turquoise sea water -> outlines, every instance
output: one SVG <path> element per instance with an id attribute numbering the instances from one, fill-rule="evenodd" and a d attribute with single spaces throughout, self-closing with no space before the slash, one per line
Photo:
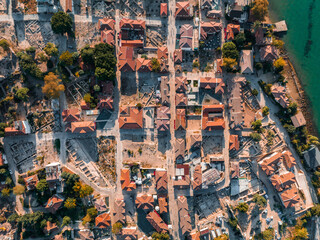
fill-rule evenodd
<path id="1" fill-rule="evenodd" d="M 315 122 L 319 133 L 320 123 L 320 45 L 320 0 L 269 0 L 270 6 L 270 16 L 273 21 L 282 20 L 286 20 L 288 27 L 288 32 L 284 38 L 285 44 L 298 75 L 308 96 L 309 96 L 312 106 L 309 107 L 313 112 Z"/>

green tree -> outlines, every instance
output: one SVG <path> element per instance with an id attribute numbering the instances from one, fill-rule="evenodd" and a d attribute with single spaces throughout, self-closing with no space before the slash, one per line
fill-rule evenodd
<path id="1" fill-rule="evenodd" d="M 100 43 L 100 44 L 95 45 L 94 52 L 94 63 L 96 68 L 105 69 L 103 77 L 104 79 L 101 80 L 109 80 L 114 81 L 115 76 L 116 76 L 115 72 L 116 64 L 115 52 L 114 47 L 109 45 L 109 44 L 104 43 Z"/>
<path id="2" fill-rule="evenodd" d="M 240 33 L 236 35 L 235 40 L 234 40 L 236 44 L 238 47 L 242 47 L 245 43 L 246 42 L 246 38 L 244 33 Z"/>
<path id="3" fill-rule="evenodd" d="M 275 39 L 273 39 L 272 43 L 276 48 L 281 49 L 283 48 L 284 44 L 285 43 L 281 40 Z"/>
<path id="4" fill-rule="evenodd" d="M 71 66 L 73 63 L 73 58 L 72 54 L 68 51 L 66 51 L 61 54 L 59 59 L 61 64 L 64 66 Z"/>
<path id="5" fill-rule="evenodd" d="M 113 74 L 109 74 L 111 73 L 105 68 L 102 68 L 98 67 L 95 70 L 95 76 L 100 80 L 106 80 Z"/>
<path id="6" fill-rule="evenodd" d="M 254 132 L 250 134 L 250 136 L 253 140 L 257 142 L 261 141 L 261 139 L 262 139 L 260 134 L 255 132 Z"/>
<path id="7" fill-rule="evenodd" d="M 262 132 L 262 124 L 261 120 L 257 120 L 253 122 L 252 123 L 252 129 L 260 133 Z"/>
<path id="8" fill-rule="evenodd" d="M 7 220 L 9 223 L 16 223 L 19 218 L 19 215 L 16 213 L 14 213 L 10 215 Z"/>
<path id="9" fill-rule="evenodd" d="M 228 72 L 232 71 L 237 64 L 237 63 L 236 59 L 230 58 L 223 58 L 223 64 L 222 64 L 226 69 Z"/>
<path id="10" fill-rule="evenodd" d="M 5 184 L 9 186 L 11 186 L 13 182 L 11 178 L 12 177 L 7 177 L 5 181 Z"/>
<path id="11" fill-rule="evenodd" d="M 68 209 L 72 209 L 76 208 L 76 199 L 72 198 L 68 197 L 70 198 L 67 198 L 64 204 L 64 206 Z"/>
<path id="12" fill-rule="evenodd" d="M 49 187 L 47 182 L 46 179 L 42 179 L 37 183 L 36 188 L 38 191 L 43 192 L 47 190 L 48 190 Z"/>
<path id="13" fill-rule="evenodd" d="M 262 21 L 264 21 L 266 16 L 268 15 L 268 8 L 269 4 L 268 0 L 255 0 L 253 3 L 253 7 L 251 9 L 251 14 L 255 20 Z"/>
<path id="14" fill-rule="evenodd" d="M 71 222 L 71 218 L 69 216 L 65 216 L 63 219 L 62 224 L 62 228 L 64 226 L 68 226 Z"/>
<path id="15" fill-rule="evenodd" d="M 84 98 L 83 98 L 86 103 L 89 104 L 93 101 L 94 98 L 92 97 L 90 93 L 88 93 L 84 95 Z"/>
<path id="16" fill-rule="evenodd" d="M 123 227 L 123 225 L 119 222 L 115 223 L 112 225 L 112 233 L 115 234 L 119 234 L 121 231 Z"/>
<path id="17" fill-rule="evenodd" d="M 160 72 L 161 67 L 160 69 L 160 63 L 158 59 L 156 58 L 152 58 L 151 61 L 152 71 L 156 72 Z"/>
<path id="18" fill-rule="evenodd" d="M 98 213 L 96 209 L 97 208 L 92 207 L 92 208 L 87 209 L 87 213 L 85 217 L 83 219 L 83 225 L 85 225 L 85 224 L 93 221 L 97 215 Z"/>
<path id="19" fill-rule="evenodd" d="M 295 115 L 297 113 L 298 107 L 297 103 L 295 102 L 291 102 L 288 107 L 288 111 L 291 116 Z"/>
<path id="20" fill-rule="evenodd" d="M 238 60 L 239 56 L 239 53 L 237 49 L 235 44 L 232 42 L 226 42 L 228 43 L 224 43 L 222 48 L 222 52 L 223 58 L 231 58 L 237 60 Z"/>
<path id="21" fill-rule="evenodd" d="M 310 145 L 320 145 L 319 140 L 316 136 L 308 135 L 307 138 L 307 143 Z"/>
<path id="22" fill-rule="evenodd" d="M 3 188 L 1 192 L 3 197 L 9 197 L 10 195 L 10 189 L 8 188 L 4 188 L 4 190 Z"/>
<path id="23" fill-rule="evenodd" d="M 80 50 L 80 53 L 82 61 L 86 64 L 92 64 L 93 66 L 94 62 L 94 49 L 89 46 L 91 45 L 86 45 L 85 47 Z"/>
<path id="24" fill-rule="evenodd" d="M 44 48 L 45 49 L 43 49 L 48 56 L 58 56 L 59 52 L 58 49 L 54 43 L 48 42 Z"/>
<path id="25" fill-rule="evenodd" d="M 24 194 L 25 190 L 25 187 L 22 185 L 16 185 L 13 189 L 13 194 L 17 195 L 21 195 Z"/>
<path id="26" fill-rule="evenodd" d="M 262 113 L 264 117 L 265 116 L 269 115 L 269 108 L 266 106 L 265 105 L 262 109 Z"/>
<path id="27" fill-rule="evenodd" d="M 258 91 L 257 89 L 253 89 L 252 92 L 253 95 L 256 96 L 257 96 L 259 92 Z"/>
<path id="28" fill-rule="evenodd" d="M 49 72 L 44 78 L 44 85 L 42 88 L 42 92 L 49 98 L 57 98 L 60 96 L 60 92 L 65 90 L 65 88 L 61 81 L 61 79 L 59 79 L 57 75 L 56 76 L 53 72 Z"/>
<path id="29" fill-rule="evenodd" d="M 284 59 L 281 57 L 280 58 L 276 60 L 273 64 L 275 68 L 275 71 L 278 73 L 282 71 L 286 63 Z"/>
<path id="30" fill-rule="evenodd" d="M 304 227 L 300 228 L 296 228 L 294 232 L 295 233 L 294 240 L 301 240 L 310 239 L 308 238 L 309 236 L 307 229 Z"/>
<path id="31" fill-rule="evenodd" d="M 249 206 L 246 202 L 242 202 L 238 204 L 236 208 L 237 209 L 241 212 L 245 212 L 244 213 L 248 212 L 249 208 Z"/>
<path id="32" fill-rule="evenodd" d="M 19 88 L 15 94 L 15 98 L 16 98 L 21 101 L 26 102 L 29 100 L 29 96 L 28 95 L 29 89 L 25 87 L 21 88 Z"/>
<path id="33" fill-rule="evenodd" d="M 41 71 L 35 62 L 32 56 L 25 52 L 19 52 L 18 51 L 17 56 L 19 60 L 19 65 L 20 67 L 23 71 L 24 72 L 33 76 L 40 79 L 43 75 Z"/>
<path id="34" fill-rule="evenodd" d="M 162 233 L 154 232 L 152 235 L 152 240 L 169 240 L 170 238 L 169 234 L 167 233 Z"/>
<path id="35" fill-rule="evenodd" d="M 228 222 L 233 229 L 236 229 L 238 224 L 238 219 L 236 218 L 230 218 L 228 221 Z"/>
<path id="36" fill-rule="evenodd" d="M 72 28 L 73 22 L 71 16 L 66 13 L 62 12 L 64 11 L 60 11 L 58 12 L 53 14 L 52 18 L 51 19 L 51 26 L 54 33 L 59 34 L 72 33 Z"/>
<path id="37" fill-rule="evenodd" d="M 295 125 L 289 124 L 284 124 L 284 128 L 286 129 L 289 134 L 294 134 L 296 130 L 297 129 L 293 126 Z"/>
<path id="38" fill-rule="evenodd" d="M 8 52 L 10 50 L 10 46 L 7 40 L 5 39 L 1 39 L 0 42 L 0 47 L 2 47 L 4 51 Z"/>
<path id="39" fill-rule="evenodd" d="M 81 198 L 87 197 L 88 196 L 93 193 L 93 188 L 91 186 L 84 184 L 82 184 L 81 187 L 79 194 Z"/>
<path id="40" fill-rule="evenodd" d="M 255 194 L 253 198 L 253 201 L 261 208 L 265 207 L 267 204 L 267 203 L 266 199 L 262 196 L 258 194 Z"/>

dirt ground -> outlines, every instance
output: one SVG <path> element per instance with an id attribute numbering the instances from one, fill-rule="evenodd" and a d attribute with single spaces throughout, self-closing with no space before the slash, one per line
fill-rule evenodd
<path id="1" fill-rule="evenodd" d="M 202 145 L 204 157 L 205 156 L 212 154 L 215 154 L 222 153 L 222 137 L 218 136 L 203 136 Z"/>

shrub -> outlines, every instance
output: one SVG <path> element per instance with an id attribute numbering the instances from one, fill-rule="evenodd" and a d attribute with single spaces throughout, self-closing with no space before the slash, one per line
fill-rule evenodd
<path id="1" fill-rule="evenodd" d="M 62 11 L 60 11 L 58 12 L 53 14 L 52 18 L 51 19 L 51 26 L 54 33 L 59 34 L 72 33 L 72 27 L 73 23 L 72 19 L 70 15 Z"/>
<path id="2" fill-rule="evenodd" d="M 269 115 L 269 108 L 266 106 L 265 105 L 262 109 L 262 113 L 264 117 L 265 116 Z"/>
<path id="3" fill-rule="evenodd" d="M 248 212 L 249 208 L 249 206 L 246 202 L 242 202 L 238 204 L 236 208 L 237 209 L 241 212 L 245 212 L 244 213 Z"/>
<path id="4" fill-rule="evenodd" d="M 252 92 L 253 95 L 256 96 L 257 96 L 259 92 L 258 91 L 257 89 L 253 89 Z"/>
<path id="5" fill-rule="evenodd" d="M 119 234 L 121 232 L 123 227 L 121 223 L 117 222 L 118 223 L 114 223 L 112 227 L 112 233 L 115 234 Z"/>
<path id="6" fill-rule="evenodd" d="M 254 132 L 250 134 L 250 136 L 253 140 L 257 142 L 261 141 L 261 139 L 262 139 L 260 134 L 255 132 Z"/>
<path id="7" fill-rule="evenodd" d="M 265 207 L 267 204 L 267 203 L 266 199 L 262 196 L 258 194 L 255 194 L 253 198 L 253 201 L 261 208 Z"/>

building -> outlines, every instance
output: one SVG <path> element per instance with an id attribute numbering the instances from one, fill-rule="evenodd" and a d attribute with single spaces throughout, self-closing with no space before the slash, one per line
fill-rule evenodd
<path id="1" fill-rule="evenodd" d="M 80 121 L 80 110 L 76 108 L 71 108 L 73 109 L 66 109 L 62 111 L 62 118 L 65 123 L 76 122 Z"/>
<path id="2" fill-rule="evenodd" d="M 138 232 L 136 227 L 125 227 L 127 228 L 122 228 L 121 234 L 120 236 L 120 240 L 137 240 L 138 238 Z"/>
<path id="3" fill-rule="evenodd" d="M 211 90 L 216 94 L 222 94 L 224 93 L 225 83 L 224 83 L 222 78 L 206 77 L 201 77 L 200 80 L 200 88 L 207 90 Z"/>
<path id="4" fill-rule="evenodd" d="M 121 185 L 122 190 L 127 191 L 132 191 L 136 189 L 136 185 L 135 182 L 132 182 L 130 176 L 130 170 L 128 169 L 121 169 L 121 175 L 120 179 Z"/>
<path id="5" fill-rule="evenodd" d="M 232 20 L 237 21 L 241 23 L 245 23 L 243 22 L 247 21 L 248 15 L 246 11 L 243 11 L 243 10 L 242 6 L 238 5 L 233 5 L 230 10 L 228 14 L 229 16 Z"/>
<path id="6" fill-rule="evenodd" d="M 279 58 L 279 54 L 278 50 L 275 46 L 271 45 L 267 45 L 267 46 L 260 48 L 259 52 L 260 56 L 260 60 L 263 62 L 272 62 Z"/>
<path id="7" fill-rule="evenodd" d="M 53 195 L 51 198 L 48 199 L 48 200 L 45 207 L 46 210 L 53 214 L 55 214 L 58 209 L 62 206 L 64 201 L 64 197 L 58 194 Z"/>
<path id="8" fill-rule="evenodd" d="M 170 130 L 170 108 L 166 106 L 162 106 L 158 108 L 157 109 L 157 115 L 156 124 L 158 132 L 164 132 Z"/>
<path id="9" fill-rule="evenodd" d="M 188 206 L 187 199 L 185 196 L 179 196 L 177 199 L 178 211 L 180 222 L 179 221 L 181 232 L 184 237 L 189 235 L 191 233 L 192 229 L 191 222 L 191 218 L 190 218 Z"/>
<path id="10" fill-rule="evenodd" d="M 297 204 L 299 204 L 301 200 L 299 195 L 298 190 L 296 187 L 292 187 L 292 188 L 287 189 L 280 194 L 280 198 L 285 208 L 289 208 L 293 207 L 296 208 Z"/>
<path id="11" fill-rule="evenodd" d="M 138 194 L 138 196 L 136 198 L 135 202 L 137 209 L 141 209 L 147 212 L 153 210 L 154 206 L 154 200 L 152 195 L 146 194 Z"/>
<path id="12" fill-rule="evenodd" d="M 193 26 L 189 24 L 184 24 L 183 26 L 182 24 L 180 31 L 180 35 L 179 48 L 186 51 L 192 51 L 193 49 Z"/>
<path id="13" fill-rule="evenodd" d="M 186 92 L 187 88 L 187 78 L 185 77 L 176 77 L 175 80 L 175 89 L 177 93 L 181 93 Z"/>
<path id="14" fill-rule="evenodd" d="M 291 152 L 287 151 L 285 151 L 284 150 L 283 155 L 284 162 L 288 170 L 292 171 L 294 166 L 296 165 L 296 161 Z"/>
<path id="15" fill-rule="evenodd" d="M 236 179 L 240 177 L 240 173 L 239 162 L 231 162 L 230 170 L 230 174 L 232 179 Z"/>
<path id="16" fill-rule="evenodd" d="M 211 10 L 207 12 L 207 18 L 214 19 L 220 19 L 222 15 L 222 11 L 221 10 L 217 10 L 213 9 L 215 10 Z"/>
<path id="17" fill-rule="evenodd" d="M 184 109 L 176 109 L 176 118 L 174 124 L 176 132 L 178 130 L 186 130 L 187 121 L 186 120 L 186 110 Z"/>
<path id="18" fill-rule="evenodd" d="M 202 135 L 200 134 L 191 134 L 189 140 L 190 138 L 190 144 L 189 149 L 192 150 L 196 150 L 201 148 L 202 139 Z"/>
<path id="19" fill-rule="evenodd" d="M 291 120 L 295 128 L 301 127 L 306 125 L 306 121 L 301 111 L 300 110 L 297 114 L 291 117 Z"/>
<path id="20" fill-rule="evenodd" d="M 161 101 L 162 105 L 170 106 L 170 91 L 169 78 L 166 76 L 161 76 L 160 89 Z"/>
<path id="21" fill-rule="evenodd" d="M 163 17 L 167 17 L 168 13 L 166 12 L 168 12 L 168 8 L 167 3 L 161 3 L 160 6 L 160 16 Z"/>
<path id="22" fill-rule="evenodd" d="M 273 84 L 271 88 L 271 92 L 276 101 L 284 108 L 285 108 L 289 107 L 290 103 L 289 99 L 286 93 L 286 88 L 280 85 L 276 84 Z"/>
<path id="23" fill-rule="evenodd" d="M 4 129 L 5 135 L 6 136 L 12 136 L 21 135 L 30 134 L 31 132 L 31 128 L 28 121 L 15 121 L 13 127 L 7 127 Z"/>
<path id="24" fill-rule="evenodd" d="M 116 199 L 114 203 L 113 210 L 113 221 L 114 223 L 119 222 L 123 225 L 125 224 L 125 203 L 123 199 Z"/>
<path id="25" fill-rule="evenodd" d="M 192 9 L 188 1 L 183 1 L 185 2 L 176 2 L 176 8 L 175 17 L 178 18 L 182 18 L 186 19 L 194 17 L 193 16 Z"/>
<path id="26" fill-rule="evenodd" d="M 253 54 L 252 50 L 242 50 L 240 54 L 240 61 L 239 63 L 242 75 L 243 74 L 252 74 L 254 73 L 253 64 Z"/>
<path id="27" fill-rule="evenodd" d="M 101 97 L 100 96 L 99 101 L 97 105 L 97 109 L 102 110 L 102 109 L 113 110 L 113 98 L 109 96 L 110 97 Z"/>
<path id="28" fill-rule="evenodd" d="M 303 155 L 306 163 L 309 168 L 314 169 L 315 169 L 320 166 L 320 152 L 317 146 L 310 146 L 312 147 L 308 150 L 303 152 Z"/>
<path id="29" fill-rule="evenodd" d="M 156 188 L 159 194 L 160 193 L 167 193 L 168 189 L 168 179 L 167 172 L 165 170 L 161 169 L 157 169 L 155 173 Z"/>
<path id="30" fill-rule="evenodd" d="M 120 109 L 119 124 L 119 128 L 122 129 L 142 129 L 143 127 L 143 110 L 138 108 L 139 107 L 121 107 Z"/>
<path id="31" fill-rule="evenodd" d="M 207 189 L 209 185 L 211 185 L 215 183 L 219 178 L 220 180 L 220 175 L 219 171 L 215 168 L 210 168 L 202 173 L 202 185 L 204 189 Z"/>
<path id="32" fill-rule="evenodd" d="M 39 180 L 37 174 L 24 178 L 24 180 L 25 184 L 28 191 L 33 190 L 35 189 L 37 184 Z"/>
<path id="33" fill-rule="evenodd" d="M 229 142 L 229 150 L 231 151 L 235 150 L 233 151 L 238 151 L 240 147 L 240 144 L 238 139 L 238 135 L 230 135 Z"/>
<path id="34" fill-rule="evenodd" d="M 295 176 L 292 172 L 287 172 L 289 173 L 281 174 L 283 175 L 274 174 L 270 179 L 271 182 L 274 187 L 278 192 L 282 192 L 284 190 L 292 187 L 292 185 L 296 183 Z"/>
<path id="35" fill-rule="evenodd" d="M 55 223 L 48 221 L 47 220 L 46 225 L 44 229 L 44 233 L 47 235 L 49 235 L 53 233 L 53 232 L 58 230 L 59 229 L 56 223 Z"/>
<path id="36" fill-rule="evenodd" d="M 185 150 L 185 139 L 183 138 L 176 138 L 175 143 L 175 156 L 176 162 L 181 163 L 185 162 L 184 161 L 185 153 L 186 148 Z"/>
<path id="37" fill-rule="evenodd" d="M 106 43 L 113 46 L 115 45 L 115 33 L 114 28 L 115 20 L 108 18 L 102 18 L 104 19 L 99 19 L 98 23 L 98 27 L 101 32 L 101 42 Z"/>
<path id="38" fill-rule="evenodd" d="M 141 58 L 137 58 L 136 61 L 136 70 L 139 72 L 150 72 L 152 71 L 151 60 L 149 59 Z"/>
<path id="39" fill-rule="evenodd" d="M 146 25 L 144 20 L 135 20 L 124 18 L 120 20 L 120 30 L 121 28 L 120 36 L 121 42 L 120 40 L 120 45 L 123 47 L 131 47 L 138 48 L 143 47 L 145 34 Z"/>
<path id="40" fill-rule="evenodd" d="M 109 214 L 110 213 L 105 213 L 98 215 L 95 219 L 95 226 L 98 228 L 109 228 L 111 225 L 111 218 Z"/>
<path id="41" fill-rule="evenodd" d="M 66 0 L 65 3 L 65 11 L 68 13 L 72 13 L 73 11 L 73 0 Z"/>
<path id="42" fill-rule="evenodd" d="M 176 169 L 176 175 L 174 179 L 174 187 L 178 189 L 189 189 L 190 187 L 191 182 L 189 172 L 189 165 L 179 164 L 177 162 Z"/>
<path id="43" fill-rule="evenodd" d="M 263 159 L 263 161 L 259 163 L 260 166 L 265 173 L 269 176 L 275 173 L 275 172 L 278 168 L 278 167 L 282 160 L 282 153 L 278 153 L 276 152 Z"/>
<path id="44" fill-rule="evenodd" d="M 161 233 L 164 232 L 168 232 L 168 226 L 162 219 L 157 212 L 153 211 L 151 211 L 146 217 L 146 218 L 149 222 L 154 228 L 157 232 Z"/>
<path id="45" fill-rule="evenodd" d="M 223 70 L 222 69 L 223 60 L 221 59 L 216 59 L 214 62 L 214 69 L 216 76 L 222 77 Z"/>
<path id="46" fill-rule="evenodd" d="M 236 24 L 231 24 L 231 23 L 227 25 L 226 34 L 226 40 L 231 41 L 235 39 L 235 34 L 236 36 L 239 32 L 240 34 L 240 25 Z"/>
<path id="47" fill-rule="evenodd" d="M 215 130 L 223 130 L 225 127 L 225 123 L 223 115 L 224 107 L 225 106 L 221 104 L 219 105 L 203 105 L 202 108 L 202 130 L 212 131 Z"/>
<path id="48" fill-rule="evenodd" d="M 61 188 L 60 190 L 61 184 L 61 166 L 59 162 L 54 162 L 49 164 L 45 166 L 46 174 L 46 180 L 48 183 L 50 190 L 58 189 L 57 190 L 57 192 L 61 192 Z"/>
<path id="49" fill-rule="evenodd" d="M 119 61 L 118 66 L 119 66 L 119 70 L 123 72 L 131 72 L 135 71 L 136 65 L 135 61 L 133 59 L 133 48 L 131 47 L 127 47 L 123 46 L 125 47 L 120 47 L 119 57 Z"/>
<path id="50" fill-rule="evenodd" d="M 159 208 L 159 212 L 160 214 L 167 213 L 168 211 L 167 206 L 168 208 L 168 204 L 165 197 L 159 197 L 158 200 Z"/>
<path id="51" fill-rule="evenodd" d="M 201 165 L 197 165 L 194 170 L 193 176 L 192 185 L 194 191 L 201 190 L 202 188 L 202 172 Z"/>
<path id="52" fill-rule="evenodd" d="M 200 25 L 200 39 L 204 41 L 208 39 L 210 36 L 211 35 L 218 33 L 222 30 L 222 23 L 220 23 L 211 21 L 209 22 L 201 22 Z"/>
<path id="53" fill-rule="evenodd" d="M 82 122 L 71 122 L 71 132 L 74 133 L 87 133 L 94 132 L 95 130 L 95 123 L 92 121 L 84 121 Z"/>
<path id="54" fill-rule="evenodd" d="M 177 64 L 181 64 L 183 60 L 183 58 L 182 49 L 175 49 L 174 52 L 174 63 Z"/>
<path id="55" fill-rule="evenodd" d="M 186 94 L 184 93 L 176 93 L 175 97 L 175 101 L 176 107 L 186 107 L 188 104 L 188 99 Z"/>
<path id="56" fill-rule="evenodd" d="M 108 209 L 106 205 L 105 201 L 103 197 L 102 197 L 98 199 L 94 202 L 94 205 L 98 212 L 101 213 L 106 212 Z"/>

